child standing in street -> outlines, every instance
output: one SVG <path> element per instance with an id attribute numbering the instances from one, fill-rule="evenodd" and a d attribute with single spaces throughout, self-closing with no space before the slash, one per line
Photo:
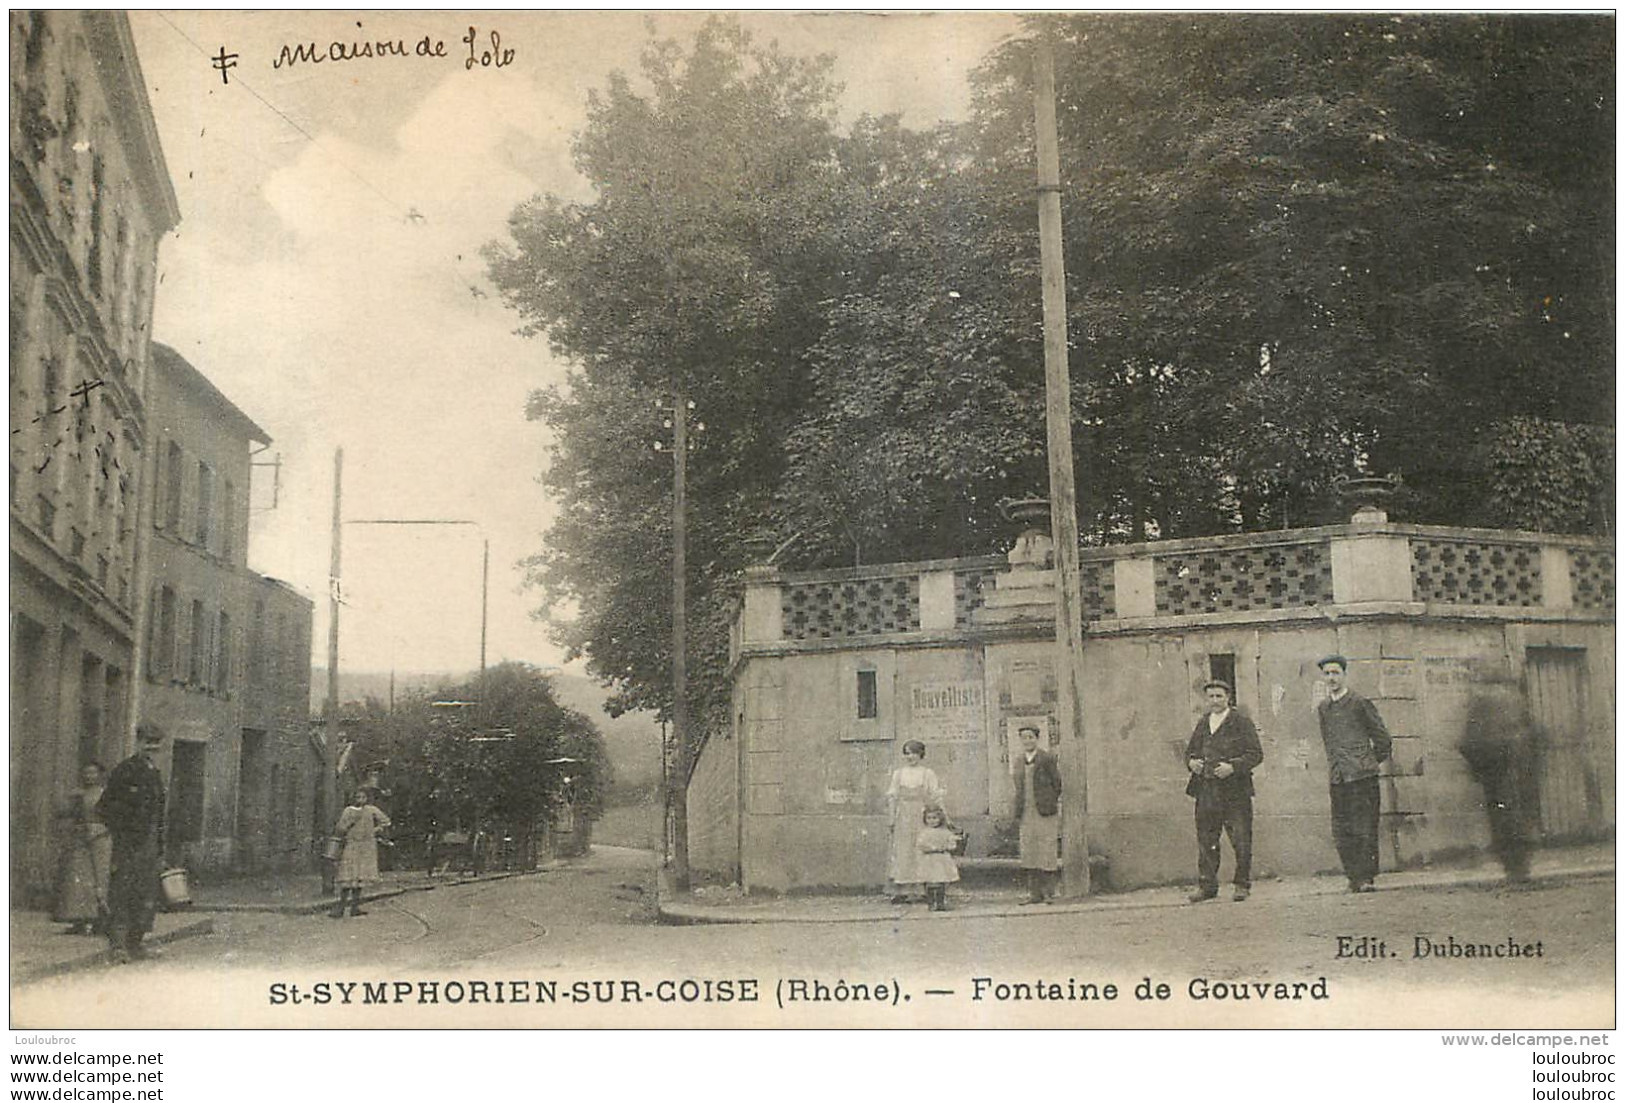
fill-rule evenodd
<path id="1" fill-rule="evenodd" d="M 917 835 L 916 844 L 919 854 L 917 870 L 925 884 L 930 911 L 947 911 L 946 886 L 961 879 L 953 854 L 958 844 L 958 837 L 948 824 L 945 813 L 940 807 L 930 806 L 923 811 L 923 827 Z"/>
<path id="2" fill-rule="evenodd" d="M 372 804 L 370 791 L 364 787 L 356 790 L 335 826 L 334 835 L 344 841 L 336 872 L 336 883 L 340 890 L 339 902 L 328 914 L 333 918 L 343 918 L 347 907 L 350 917 L 367 914 L 360 908 L 363 887 L 380 879 L 378 864 L 378 833 L 392 822 L 382 811 Z"/>

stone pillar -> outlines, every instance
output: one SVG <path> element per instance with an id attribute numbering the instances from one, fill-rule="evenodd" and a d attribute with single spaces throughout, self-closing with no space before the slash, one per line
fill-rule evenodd
<path id="1" fill-rule="evenodd" d="M 1119 619 L 1154 617 L 1156 613 L 1154 561 L 1150 556 L 1116 559 L 1113 564 L 1116 613 Z"/>
<path id="2" fill-rule="evenodd" d="M 1542 595 L 1542 605 L 1547 608 L 1564 609 L 1572 608 L 1573 604 L 1570 551 L 1567 547 L 1551 544 L 1541 544 L 1540 549 L 1540 564 Z"/>
<path id="3" fill-rule="evenodd" d="M 920 589 L 920 628 L 926 631 L 952 631 L 956 622 L 954 575 L 952 571 L 923 572 L 919 577 Z"/>
<path id="4" fill-rule="evenodd" d="M 1370 602 L 1413 602 L 1410 547 L 1408 537 L 1378 532 L 1331 538 L 1330 546 L 1333 581 L 1333 600 L 1337 605 Z"/>
<path id="5" fill-rule="evenodd" d="M 746 644 L 771 642 L 783 639 L 783 614 L 781 600 L 780 574 L 775 566 L 751 566 L 745 570 L 745 587 L 743 610 L 740 618 L 741 642 Z"/>

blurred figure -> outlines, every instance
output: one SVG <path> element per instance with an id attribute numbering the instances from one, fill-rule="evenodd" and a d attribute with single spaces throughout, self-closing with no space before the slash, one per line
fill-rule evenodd
<path id="1" fill-rule="evenodd" d="M 1519 687 L 1508 675 L 1496 673 L 1480 676 L 1468 701 L 1463 737 L 1458 747 L 1476 781 L 1481 786 L 1491 834 L 1491 850 L 1502 864 L 1509 884 L 1524 884 L 1530 881 L 1530 861 L 1538 804 L 1539 739 Z"/>
<path id="2" fill-rule="evenodd" d="M 69 924 L 68 934 L 106 933 L 108 896 L 113 844 L 111 833 L 96 811 L 104 791 L 105 773 L 100 763 L 92 761 L 82 766 L 79 787 L 63 814 L 65 845 L 53 916 L 56 921 Z"/>

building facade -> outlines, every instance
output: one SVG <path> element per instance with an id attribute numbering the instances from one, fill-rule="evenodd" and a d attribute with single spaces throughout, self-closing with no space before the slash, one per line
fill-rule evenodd
<path id="1" fill-rule="evenodd" d="M 11 887 L 14 901 L 42 902 L 54 875 L 53 819 L 86 761 L 116 762 L 128 749 L 139 607 L 142 482 L 149 443 L 145 392 L 158 241 L 180 219 L 126 19 L 114 11 L 15 11 L 10 14 L 10 605 Z"/>
<path id="2" fill-rule="evenodd" d="M 252 452 L 270 438 L 186 360 L 163 345 L 153 344 L 148 424 L 155 458 L 149 551 L 149 607 L 140 711 L 142 722 L 159 728 L 169 739 L 169 861 L 199 872 L 287 867 L 308 857 L 316 823 L 325 810 L 316 808 L 321 776 L 307 732 L 312 602 L 285 585 L 247 568 Z"/>
<path id="3" fill-rule="evenodd" d="M 1607 542 L 1589 538 L 1395 524 L 1383 522 L 1082 550 L 1084 711 L 1090 861 L 1115 889 L 1194 880 L 1196 855 L 1183 755 L 1209 679 L 1225 680 L 1260 730 L 1265 759 L 1255 776 L 1255 877 L 1335 870 L 1325 763 L 1314 706 L 1324 693 L 1315 660 L 1334 652 L 1350 657 L 1350 686 L 1375 702 L 1396 740 L 1383 777 L 1383 867 L 1412 866 L 1483 848 L 1488 835 L 1480 796 L 1457 750 L 1468 696 L 1481 674 L 1519 676 L 1546 743 L 1540 779 L 1541 831 L 1548 841 L 1608 836 L 1614 827 L 1614 554 Z M 903 741 L 918 738 L 947 789 L 947 812 L 969 835 L 969 858 L 1013 855 L 1011 752 L 1017 726 L 1036 726 L 1058 755 L 1079 753 L 1057 730 L 1053 572 L 993 557 L 791 574 L 752 571 L 735 631 L 733 724 L 703 747 L 688 792 L 693 867 L 768 891 L 877 887 L 885 880 L 889 829 L 884 794 Z"/>
<path id="4" fill-rule="evenodd" d="M 337 812 L 324 734 L 310 722 L 312 601 L 283 582 L 250 573 L 242 598 L 246 629 L 236 792 L 234 868 L 244 872 L 277 871 L 311 868 L 313 842 L 327 833 Z"/>

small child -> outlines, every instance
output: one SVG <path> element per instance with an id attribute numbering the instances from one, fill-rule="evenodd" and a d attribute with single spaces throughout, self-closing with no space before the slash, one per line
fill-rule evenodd
<path id="1" fill-rule="evenodd" d="M 918 833 L 916 845 L 920 854 L 918 870 L 926 887 L 930 911 L 947 911 L 946 886 L 961 879 L 953 855 L 958 843 L 957 835 L 948 824 L 945 812 L 940 807 L 928 806 L 923 813 L 923 829 Z"/>

